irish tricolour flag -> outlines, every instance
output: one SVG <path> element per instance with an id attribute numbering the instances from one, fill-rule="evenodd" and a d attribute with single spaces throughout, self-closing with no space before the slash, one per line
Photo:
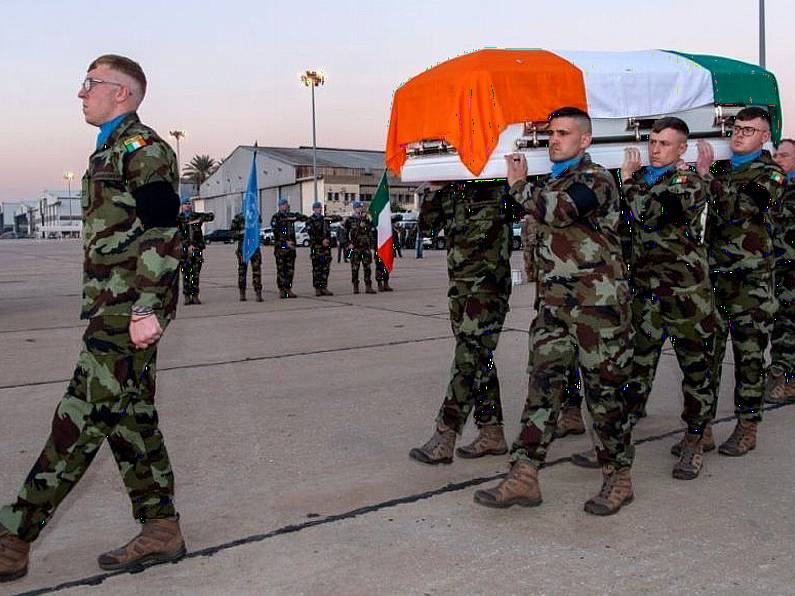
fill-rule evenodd
<path id="1" fill-rule="evenodd" d="M 371 216 L 377 227 L 377 253 L 385 265 L 386 269 L 391 272 L 393 268 L 393 257 L 392 218 L 389 195 L 389 191 L 386 171 L 385 171 L 379 184 L 376 192 L 372 200 L 369 208 Z"/>

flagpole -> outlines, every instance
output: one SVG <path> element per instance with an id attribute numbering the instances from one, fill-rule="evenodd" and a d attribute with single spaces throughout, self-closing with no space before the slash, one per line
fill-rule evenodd
<path id="1" fill-rule="evenodd" d="M 765 5 L 764 0 L 759 0 L 759 63 L 762 68 L 766 68 L 765 27 Z"/>

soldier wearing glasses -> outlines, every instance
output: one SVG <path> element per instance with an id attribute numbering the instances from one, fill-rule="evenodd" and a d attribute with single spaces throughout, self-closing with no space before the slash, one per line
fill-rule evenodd
<path id="1" fill-rule="evenodd" d="M 707 225 L 706 237 L 717 315 L 713 376 L 718 386 L 727 337 L 731 337 L 735 361 L 735 380 L 734 401 L 737 424 L 730 438 L 719 447 L 719 453 L 730 456 L 743 456 L 756 447 L 757 426 L 761 419 L 765 380 L 764 354 L 770 337 L 776 306 L 773 284 L 774 253 L 772 229 L 786 177 L 762 146 L 771 138 L 769 114 L 761 108 L 751 107 L 738 112 L 732 132 L 730 162 L 713 166 L 714 151 L 706 141 L 699 141 L 697 171 L 708 183 L 713 203 Z"/>
<path id="2" fill-rule="evenodd" d="M 55 412 L 50 436 L 12 504 L 0 509 L 0 581 L 11 581 L 27 574 L 29 549 L 59 505 L 84 474 L 102 444 L 107 440 L 130 498 L 133 516 L 143 525 L 140 534 L 124 546 L 99 556 L 99 567 L 108 570 L 134 569 L 152 562 L 171 561 L 184 557 L 185 549 L 174 504 L 174 479 L 154 404 L 158 342 L 169 321 L 174 318 L 177 306 L 180 241 L 176 223 L 179 209 L 177 161 L 171 148 L 155 131 L 141 123 L 136 113 L 146 90 L 146 78 L 140 66 L 129 58 L 106 54 L 92 62 L 78 95 L 86 122 L 100 129 L 94 153 L 90 156 L 82 191 L 84 258 L 82 318 L 88 320 L 75 372 Z"/>

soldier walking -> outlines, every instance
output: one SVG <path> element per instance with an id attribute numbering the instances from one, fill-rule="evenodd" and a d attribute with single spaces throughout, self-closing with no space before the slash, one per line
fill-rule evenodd
<path id="1" fill-rule="evenodd" d="M 206 247 L 202 230 L 203 223 L 214 221 L 214 213 L 201 213 L 193 211 L 190 200 L 186 200 L 181 206 L 181 210 L 178 220 L 181 239 L 181 266 L 183 281 L 184 305 L 201 304 L 199 293 L 200 274 L 203 262 L 203 252 Z"/>
<path id="2" fill-rule="evenodd" d="M 157 344 L 169 322 L 174 318 L 178 299 L 180 240 L 176 224 L 179 211 L 178 166 L 173 150 L 155 131 L 141 123 L 136 112 L 146 92 L 146 78 L 140 66 L 129 58 L 105 54 L 92 62 L 79 92 L 86 122 L 101 129 L 83 181 L 82 203 L 85 252 L 82 315 L 88 322 L 74 375 L 55 412 L 51 434 L 20 490 L 16 502 L 0 509 L 0 581 L 14 580 L 27 574 L 30 543 L 37 538 L 59 505 L 81 478 L 106 439 L 114 456 L 130 499 L 134 518 L 143 524 L 139 535 L 125 545 L 98 557 L 99 567 L 108 570 L 125 570 L 183 557 L 186 552 L 174 503 L 174 478 L 155 409 Z"/>
<path id="3" fill-rule="evenodd" d="M 331 244 L 331 234 L 330 223 L 342 219 L 337 216 L 325 217 L 322 212 L 322 203 L 315 201 L 312 206 L 313 214 L 307 219 L 306 230 L 309 236 L 310 244 L 313 284 L 317 296 L 332 296 L 333 292 L 329 291 L 327 287 L 332 257 Z"/>
<path id="4" fill-rule="evenodd" d="M 539 225 L 538 259 L 542 301 L 533 325 L 534 347 L 529 356 L 530 377 L 521 430 L 511 449 L 512 466 L 506 478 L 493 488 L 475 491 L 475 502 L 485 506 L 503 508 L 514 505 L 537 506 L 542 501 L 537 475 L 553 439 L 558 415 L 568 384 L 572 366 L 578 366 L 599 444 L 598 454 L 604 480 L 600 492 L 585 503 L 585 511 L 598 515 L 611 515 L 633 499 L 630 469 L 634 455 L 628 426 L 625 422 L 625 392 L 631 366 L 632 333 L 629 294 L 619 232 L 619 194 L 611 174 L 592 162 L 586 151 L 591 141 L 591 120 L 585 112 L 576 108 L 562 108 L 549 115 L 549 154 L 553 164 L 552 173 L 533 183 L 527 181 L 527 164 L 521 153 L 505 157 L 511 193 Z"/>
<path id="5" fill-rule="evenodd" d="M 718 447 L 719 453 L 730 456 L 743 456 L 756 447 L 757 429 L 763 406 L 765 376 L 764 353 L 770 338 L 776 306 L 773 284 L 774 255 L 771 228 L 775 223 L 774 212 L 779 209 L 781 196 L 786 177 L 762 146 L 770 139 L 770 117 L 764 109 L 752 107 L 738 111 L 732 131 L 731 144 L 732 157 L 729 163 L 717 165 L 714 174 L 709 172 L 714 160 L 714 151 L 709 143 L 700 140 L 697 170 L 708 183 L 714 206 L 707 224 L 706 239 L 717 313 L 713 377 L 719 386 L 727 337 L 731 337 L 735 361 L 735 378 L 734 401 L 737 424 L 730 438 Z"/>
<path id="6" fill-rule="evenodd" d="M 362 267 L 366 294 L 373 294 L 377 293 L 372 286 L 372 252 L 371 247 L 372 223 L 368 215 L 363 212 L 363 203 L 359 201 L 353 201 L 353 213 L 344 223 L 351 249 L 350 256 L 353 290 L 353 294 L 359 294 L 359 268 Z"/>
<path id="7" fill-rule="evenodd" d="M 468 458 L 506 454 L 507 446 L 504 436 L 500 388 L 494 356 L 507 311 L 512 285 L 510 266 L 511 222 L 513 203 L 502 183 L 473 181 L 451 183 L 424 197 L 420 210 L 418 229 L 444 229 L 446 238 L 450 239 L 446 246 L 449 287 L 448 292 L 450 320 L 455 342 L 450 378 L 444 399 L 436 418 L 436 429 L 427 443 L 410 451 L 409 457 L 431 465 L 452 463 L 455 444 L 471 412 L 478 429 L 478 437 L 471 443 L 454 451 L 459 457 Z"/>
<path id="8" fill-rule="evenodd" d="M 233 219 L 231 225 L 232 238 L 237 241 L 236 253 L 238 269 L 238 277 L 239 301 L 246 301 L 247 273 L 249 264 L 251 265 L 252 273 L 252 282 L 257 302 L 262 302 L 263 298 L 262 273 L 261 274 L 262 260 L 261 251 L 259 245 L 251 256 L 248 262 L 244 261 L 243 249 L 243 245 L 245 234 L 245 216 L 241 213 L 237 213 Z"/>
<path id="9" fill-rule="evenodd" d="M 278 211 L 272 216 L 271 225 L 274 235 L 274 252 L 276 264 L 277 284 L 280 294 L 280 298 L 297 298 L 296 294 L 292 292 L 293 279 L 295 270 L 296 250 L 296 244 L 295 221 L 307 221 L 307 216 L 289 211 L 290 204 L 286 198 L 279 198 L 278 203 Z"/>

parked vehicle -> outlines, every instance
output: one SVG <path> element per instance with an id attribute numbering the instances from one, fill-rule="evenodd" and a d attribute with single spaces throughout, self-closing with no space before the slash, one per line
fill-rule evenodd
<path id="1" fill-rule="evenodd" d="M 305 231 L 306 222 L 295 222 L 296 244 L 297 246 L 301 246 L 308 247 L 310 244 L 309 234 Z"/>
<path id="2" fill-rule="evenodd" d="M 274 241 L 274 237 L 273 230 L 268 227 L 264 227 L 266 228 L 261 228 L 260 233 L 261 245 L 272 245 Z"/>
<path id="3" fill-rule="evenodd" d="M 221 242 L 225 244 L 229 244 L 234 242 L 233 236 L 231 230 L 227 229 L 217 229 L 207 234 L 204 238 L 206 244 L 210 244 L 216 242 Z"/>

